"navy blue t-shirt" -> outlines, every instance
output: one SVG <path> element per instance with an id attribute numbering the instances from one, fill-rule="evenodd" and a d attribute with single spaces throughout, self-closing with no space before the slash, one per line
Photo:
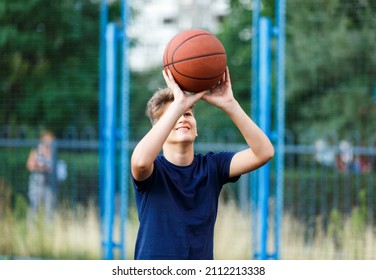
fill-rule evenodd
<path id="1" fill-rule="evenodd" d="M 140 224 L 135 247 L 135 259 L 147 259 L 151 260 L 164 259 L 213 259 L 214 226 L 217 214 L 218 198 L 223 185 L 229 182 L 235 182 L 239 177 L 229 179 L 229 172 L 231 160 L 235 153 L 229 152 L 216 153 L 210 152 L 204 155 L 195 155 L 193 162 L 188 166 L 177 166 L 168 161 L 162 156 L 158 156 L 154 163 L 154 170 L 150 177 L 141 182 L 135 180 L 132 176 L 135 189 L 136 203 Z"/>

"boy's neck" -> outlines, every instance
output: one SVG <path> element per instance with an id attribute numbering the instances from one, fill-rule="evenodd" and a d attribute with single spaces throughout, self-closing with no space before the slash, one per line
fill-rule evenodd
<path id="1" fill-rule="evenodd" d="M 193 161 L 194 157 L 194 152 L 193 143 L 188 144 L 190 145 L 184 144 L 186 145 L 173 145 L 165 144 L 163 147 L 163 154 L 166 159 L 170 162 L 178 166 L 186 166 L 190 165 Z"/>

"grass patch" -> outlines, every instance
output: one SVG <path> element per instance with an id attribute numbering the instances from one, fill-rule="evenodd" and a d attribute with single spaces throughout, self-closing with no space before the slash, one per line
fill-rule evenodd
<path id="1" fill-rule="evenodd" d="M 0 254 L 3 258 L 74 259 L 102 259 L 102 252 L 100 230 L 97 207 L 92 203 L 86 206 L 78 206 L 74 209 L 58 208 L 52 221 L 48 220 L 41 212 L 32 223 L 28 217 L 26 202 L 18 198 L 15 209 L 0 207 L 0 223 Z M 307 226 L 286 211 L 283 217 L 283 222 L 281 247 L 281 258 L 293 260 L 302 259 L 376 259 L 376 240 L 375 227 L 369 225 L 365 222 L 363 210 L 354 208 L 350 216 L 345 217 L 333 210 L 329 219 L 329 226 L 325 229 L 319 225 L 323 223 L 318 215 L 315 220 L 315 232 L 307 238 Z M 226 202 L 221 201 L 215 231 L 215 259 L 249 259 L 252 253 L 251 249 L 251 226 L 249 213 L 241 212 L 237 205 L 232 199 Z M 134 209 L 130 209 L 129 217 L 126 234 L 127 248 L 127 258 L 132 260 L 138 225 L 137 215 Z M 115 233 L 119 231 L 119 219 L 116 219 Z M 115 235 L 115 242 L 120 237 Z M 114 253 L 117 259 L 118 253 Z"/>

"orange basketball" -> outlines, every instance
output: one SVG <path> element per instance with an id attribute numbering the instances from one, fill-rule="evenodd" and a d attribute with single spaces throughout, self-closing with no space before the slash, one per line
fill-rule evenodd
<path id="1" fill-rule="evenodd" d="M 198 92 L 211 89 L 221 80 L 226 69 L 227 59 L 225 49 L 219 39 L 213 34 L 205 30 L 197 29 L 192 29 L 181 32 L 170 40 L 165 49 L 163 59 L 163 65 L 166 71 L 169 68 L 175 80 L 183 90 L 193 92 Z"/>

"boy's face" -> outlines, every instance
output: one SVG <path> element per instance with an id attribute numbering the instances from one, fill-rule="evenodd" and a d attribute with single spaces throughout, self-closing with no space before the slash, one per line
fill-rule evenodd
<path id="1" fill-rule="evenodd" d="M 195 139 L 197 135 L 197 125 L 195 117 L 192 109 L 189 109 L 179 118 L 174 127 L 171 131 L 167 139 L 166 138 L 166 142 L 170 143 L 174 143 L 193 142 Z M 165 109 L 166 110 L 169 105 L 167 105 Z"/>

